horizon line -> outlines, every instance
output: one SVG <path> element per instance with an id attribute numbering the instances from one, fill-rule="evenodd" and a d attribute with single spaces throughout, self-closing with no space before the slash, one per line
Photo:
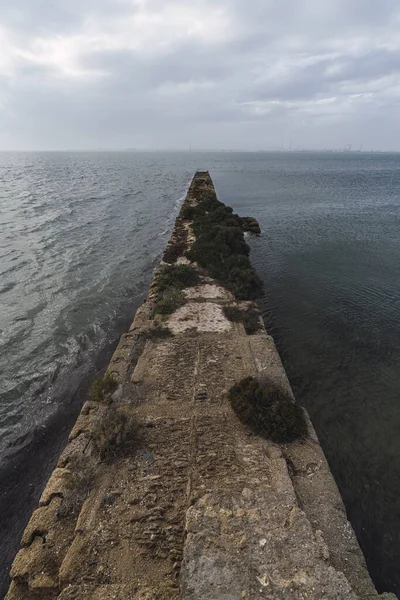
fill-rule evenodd
<path id="1" fill-rule="evenodd" d="M 348 150 L 341 148 L 305 148 L 285 149 L 271 147 L 273 148 L 261 149 L 221 148 L 216 149 L 204 148 L 196 148 L 189 150 L 185 148 L 180 149 L 162 148 L 87 148 L 80 149 L 76 148 L 48 149 L 0 149 L 0 153 L 55 153 L 72 152 L 76 153 L 85 152 L 96 152 L 100 153 L 105 152 L 137 152 L 154 153 L 158 152 L 191 154 L 196 152 L 209 153 L 215 152 L 218 153 L 234 152 L 253 153 L 301 153 L 314 152 L 327 153 L 350 154 L 392 153 L 400 153 L 400 149 L 362 149 Z"/>

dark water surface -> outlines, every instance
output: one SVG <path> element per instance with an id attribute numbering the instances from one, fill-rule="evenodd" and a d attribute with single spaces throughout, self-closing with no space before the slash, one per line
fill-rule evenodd
<path id="1" fill-rule="evenodd" d="M 263 236 L 252 242 L 252 261 L 265 285 L 265 296 L 260 303 L 269 332 L 274 336 L 297 398 L 308 410 L 344 499 L 349 517 L 364 551 L 370 572 L 380 591 L 394 591 L 400 596 L 400 215 L 400 155 L 372 155 L 281 154 L 260 156 L 253 161 L 237 162 L 228 175 L 215 173 L 214 178 L 220 198 L 242 213 L 250 213 L 260 220 Z"/>
<path id="2" fill-rule="evenodd" d="M 0 155 L 0 479 L 0 598 L 5 588 L 8 567 L 22 530 L 76 416 L 90 380 L 106 365 L 120 333 L 125 330 L 142 299 L 171 231 L 182 198 L 195 168 L 209 168 L 221 200 L 260 220 L 264 235 L 251 241 L 253 262 L 265 284 L 265 295 L 260 303 L 270 332 L 274 335 L 298 399 L 309 410 L 376 583 L 381 590 L 400 590 L 400 503 L 397 492 L 400 482 L 400 333 L 399 324 L 400 200 L 400 155 L 379 154 L 371 155 L 199 153 L 28 153 Z"/>

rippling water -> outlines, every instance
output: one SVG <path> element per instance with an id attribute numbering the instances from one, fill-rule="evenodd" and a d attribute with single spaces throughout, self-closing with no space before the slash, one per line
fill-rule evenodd
<path id="1" fill-rule="evenodd" d="M 298 399 L 308 408 L 337 481 L 378 587 L 400 591 L 398 561 L 400 550 L 400 505 L 396 494 L 400 481 L 399 398 L 400 376 L 399 287 L 400 155 L 255 154 L 65 153 L 0 154 L 0 370 L 3 376 L 0 391 L 0 455 L 5 474 L 0 473 L 1 551 L 0 569 L 5 571 L 32 506 L 77 413 L 89 381 L 108 360 L 119 334 L 126 328 L 143 296 L 171 231 L 178 208 L 195 168 L 209 168 L 221 200 L 233 206 L 239 213 L 255 215 L 260 220 L 264 235 L 252 241 L 252 259 L 266 286 L 261 305 L 270 331 L 275 337 Z"/>
<path id="2" fill-rule="evenodd" d="M 0 228 L 0 291 L 1 311 L 0 316 L 1 348 L 0 367 L 3 377 L 0 399 L 0 452 L 17 443 L 36 425 L 40 426 L 48 414 L 57 407 L 57 391 L 79 373 L 88 369 L 95 354 L 114 336 L 114 322 L 141 297 L 160 253 L 165 244 L 182 196 L 190 176 L 190 170 L 179 169 L 173 163 L 166 167 L 161 160 L 129 154 L 48 154 L 0 155 L 0 199 L 1 205 Z"/>
<path id="3" fill-rule="evenodd" d="M 361 544 L 376 585 L 382 590 L 395 591 L 400 596 L 400 331 L 400 155 L 369 155 L 279 154 L 254 157 L 236 164 L 227 177 L 216 173 L 214 177 L 221 201 L 230 202 L 241 214 L 250 213 L 260 220 L 263 236 L 252 242 L 252 260 L 265 285 L 265 296 L 260 302 L 269 331 L 275 338 L 297 398 L 307 407 L 343 496 L 349 516 Z"/>
<path id="4" fill-rule="evenodd" d="M 107 363 L 119 336 L 127 327 L 144 296 L 153 271 L 167 242 L 177 213 L 194 168 L 191 163 L 170 155 L 118 153 L 0 153 L 0 371 L 2 375 L 0 392 L 0 598 L 6 587 L 8 567 L 29 514 L 37 502 L 43 485 L 76 417 L 89 383 Z"/>

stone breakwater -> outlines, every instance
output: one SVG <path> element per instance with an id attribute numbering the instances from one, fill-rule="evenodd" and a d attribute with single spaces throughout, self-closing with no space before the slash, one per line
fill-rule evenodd
<path id="1" fill-rule="evenodd" d="M 315 432 L 307 417 L 308 437 L 281 445 L 259 436 L 239 421 L 228 400 L 228 390 L 242 378 L 267 376 L 291 394 L 291 390 L 272 338 L 266 332 L 256 306 L 247 300 L 238 300 L 243 291 L 228 273 L 226 285 L 189 258 L 196 239 L 193 217 L 202 199 L 217 200 L 209 173 L 195 174 L 163 258 L 163 263 L 195 267 L 196 279 L 172 289 L 165 278 L 165 265 L 156 274 L 147 299 L 138 311 L 129 331 L 123 335 L 103 379 L 94 388 L 69 436 L 69 440 L 25 530 L 11 570 L 11 584 L 6 600 L 145 600 L 182 599 L 186 600 L 325 599 L 354 599 L 395 598 L 389 594 L 377 594 Z M 252 315 L 252 322 L 227 318 L 229 307 Z M 256 220 L 234 217 L 244 230 L 258 232 Z M 253 277 L 243 258 L 244 271 L 234 271 L 247 282 Z"/>

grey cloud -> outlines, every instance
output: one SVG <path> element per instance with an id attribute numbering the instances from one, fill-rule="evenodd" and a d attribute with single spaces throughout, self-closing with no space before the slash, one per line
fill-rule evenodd
<path id="1" fill-rule="evenodd" d="M 300 69 L 296 64 L 290 68 L 285 76 L 280 76 L 275 79 L 269 79 L 264 83 L 257 83 L 245 91 L 241 96 L 244 101 L 257 100 L 285 100 L 292 101 L 297 100 L 312 99 L 322 95 L 332 96 L 341 94 L 340 83 L 358 84 L 363 83 L 365 93 L 370 91 L 369 83 L 394 74 L 400 74 L 400 51 L 394 52 L 383 50 L 377 50 L 360 56 L 343 55 L 337 58 L 321 58 L 317 63 L 306 65 Z M 266 66 L 266 74 L 268 77 L 268 70 Z"/>
<path id="2" fill-rule="evenodd" d="M 353 57 L 345 55 L 336 61 L 339 69 L 337 74 L 330 77 L 330 79 L 335 81 L 352 80 L 363 80 L 368 81 L 374 78 L 380 78 L 395 73 L 400 73 L 400 49 L 396 52 L 383 49 L 377 49 L 372 52 L 367 53 L 362 56 Z"/>
<path id="3" fill-rule="evenodd" d="M 230 63 L 226 56 L 215 56 L 214 51 L 200 48 L 194 44 L 182 43 L 171 52 L 155 57 L 142 56 L 132 52 L 120 51 L 99 51 L 82 56 L 81 65 L 89 69 L 103 69 L 109 77 L 108 83 L 114 85 L 116 81 L 125 82 L 126 87 L 133 89 L 139 88 L 143 90 L 157 88 L 167 83 L 183 83 L 191 81 L 221 81 L 234 69 L 234 65 Z"/>
<path id="4" fill-rule="evenodd" d="M 148 20 L 141 21 L 136 36 L 142 33 L 141 26 L 154 47 L 132 43 L 129 27 L 123 22 L 142 10 L 140 2 L 108 0 L 86 1 L 14 0 L 13 6 L 0 6 L 0 17 L 3 29 L 11 41 L 7 64 L 0 63 L 0 147 L 32 148 L 143 147 L 180 147 L 191 136 L 195 144 L 210 148 L 233 146 L 247 148 L 280 145 L 283 135 L 292 136 L 300 146 L 314 145 L 323 132 L 325 144 L 344 144 L 351 132 L 367 145 L 366 132 L 372 146 L 396 147 L 398 137 L 389 121 L 398 118 L 400 40 L 396 47 L 398 7 L 395 1 L 354 0 L 350 3 L 343 0 L 283 0 L 279 2 L 223 0 L 217 6 L 221 11 L 222 32 L 208 35 L 214 23 L 207 19 L 207 9 L 215 10 L 216 4 L 208 0 L 194 0 L 190 3 L 149 0 L 145 4 Z M 168 6 L 181 7 L 182 12 L 198 9 L 190 29 L 181 36 L 168 36 L 168 23 L 160 25 L 155 17 Z M 58 54 L 51 47 L 36 58 L 37 39 L 61 45 Z M 197 14 L 204 20 L 196 31 Z M 158 34 L 154 37 L 152 17 Z M 158 37 L 166 35 L 160 46 Z"/>
<path id="5" fill-rule="evenodd" d="M 119 15 L 123 15 L 135 5 L 127 0 L 21 0 L 12 0 L 12 2 L 3 1 L 0 5 L 0 22 L 5 24 L 17 33 L 32 35 L 56 35 L 60 33 L 77 31 L 85 20 L 89 18 L 101 19 Z"/>

